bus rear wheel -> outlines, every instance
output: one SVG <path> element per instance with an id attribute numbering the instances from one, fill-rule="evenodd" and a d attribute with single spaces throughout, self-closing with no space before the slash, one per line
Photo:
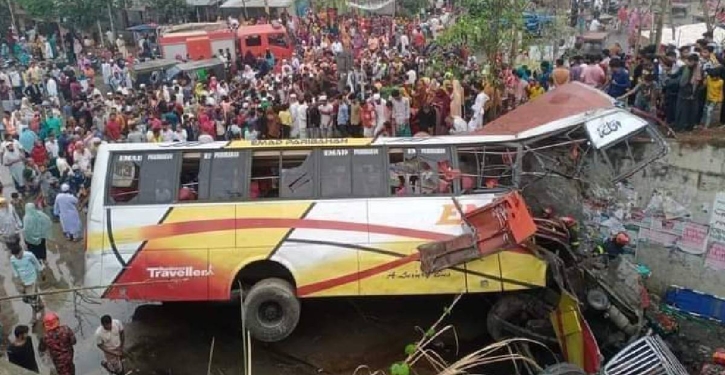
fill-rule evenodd
<path id="1" fill-rule="evenodd" d="M 268 278 L 254 284 L 244 300 L 246 326 L 254 338 L 263 342 L 276 342 L 287 338 L 297 326 L 300 315 L 300 304 L 295 294 L 294 287 L 286 280 L 275 278 Z"/>

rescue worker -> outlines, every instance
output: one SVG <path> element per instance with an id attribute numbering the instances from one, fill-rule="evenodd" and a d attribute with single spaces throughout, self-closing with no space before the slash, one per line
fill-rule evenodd
<path id="1" fill-rule="evenodd" d="M 560 220 L 566 227 L 568 231 L 569 235 L 569 244 L 573 250 L 577 250 L 580 244 L 579 230 L 579 226 L 577 220 L 572 217 L 561 217 Z"/>
<path id="2" fill-rule="evenodd" d="M 620 232 L 608 239 L 602 244 L 597 246 L 596 250 L 597 254 L 602 255 L 606 254 L 607 258 L 611 261 L 617 259 L 621 255 L 625 253 L 625 247 L 629 244 L 630 240 L 629 236 L 624 232 Z"/>

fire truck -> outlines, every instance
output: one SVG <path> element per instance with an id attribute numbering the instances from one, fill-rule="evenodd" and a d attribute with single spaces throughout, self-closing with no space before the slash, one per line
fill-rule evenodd
<path id="1" fill-rule="evenodd" d="M 255 56 L 263 55 L 268 48 L 278 60 L 288 58 L 293 54 L 294 47 L 285 27 L 278 23 L 242 26 L 235 30 L 231 28 L 224 22 L 214 23 L 191 23 L 164 27 L 160 29 L 159 45 L 162 56 L 168 59 L 203 60 L 218 55 L 220 50 L 226 53 L 228 48 L 233 60 L 249 51 Z"/>

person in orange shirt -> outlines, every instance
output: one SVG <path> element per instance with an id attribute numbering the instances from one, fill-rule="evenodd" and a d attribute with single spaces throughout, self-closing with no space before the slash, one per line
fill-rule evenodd
<path id="1" fill-rule="evenodd" d="M 555 69 L 552 71 L 551 78 L 554 87 L 560 86 L 570 82 L 570 73 L 569 69 L 564 66 L 564 59 L 557 59 L 555 63 L 556 65 Z"/>

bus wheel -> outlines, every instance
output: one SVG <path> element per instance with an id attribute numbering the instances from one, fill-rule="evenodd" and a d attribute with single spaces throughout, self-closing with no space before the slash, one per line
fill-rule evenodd
<path id="1" fill-rule="evenodd" d="M 300 304 L 295 294 L 293 286 L 286 280 L 275 278 L 268 278 L 254 284 L 244 300 L 246 325 L 253 337 L 262 342 L 275 342 L 283 340 L 292 333 L 298 323 L 300 315 Z"/>

